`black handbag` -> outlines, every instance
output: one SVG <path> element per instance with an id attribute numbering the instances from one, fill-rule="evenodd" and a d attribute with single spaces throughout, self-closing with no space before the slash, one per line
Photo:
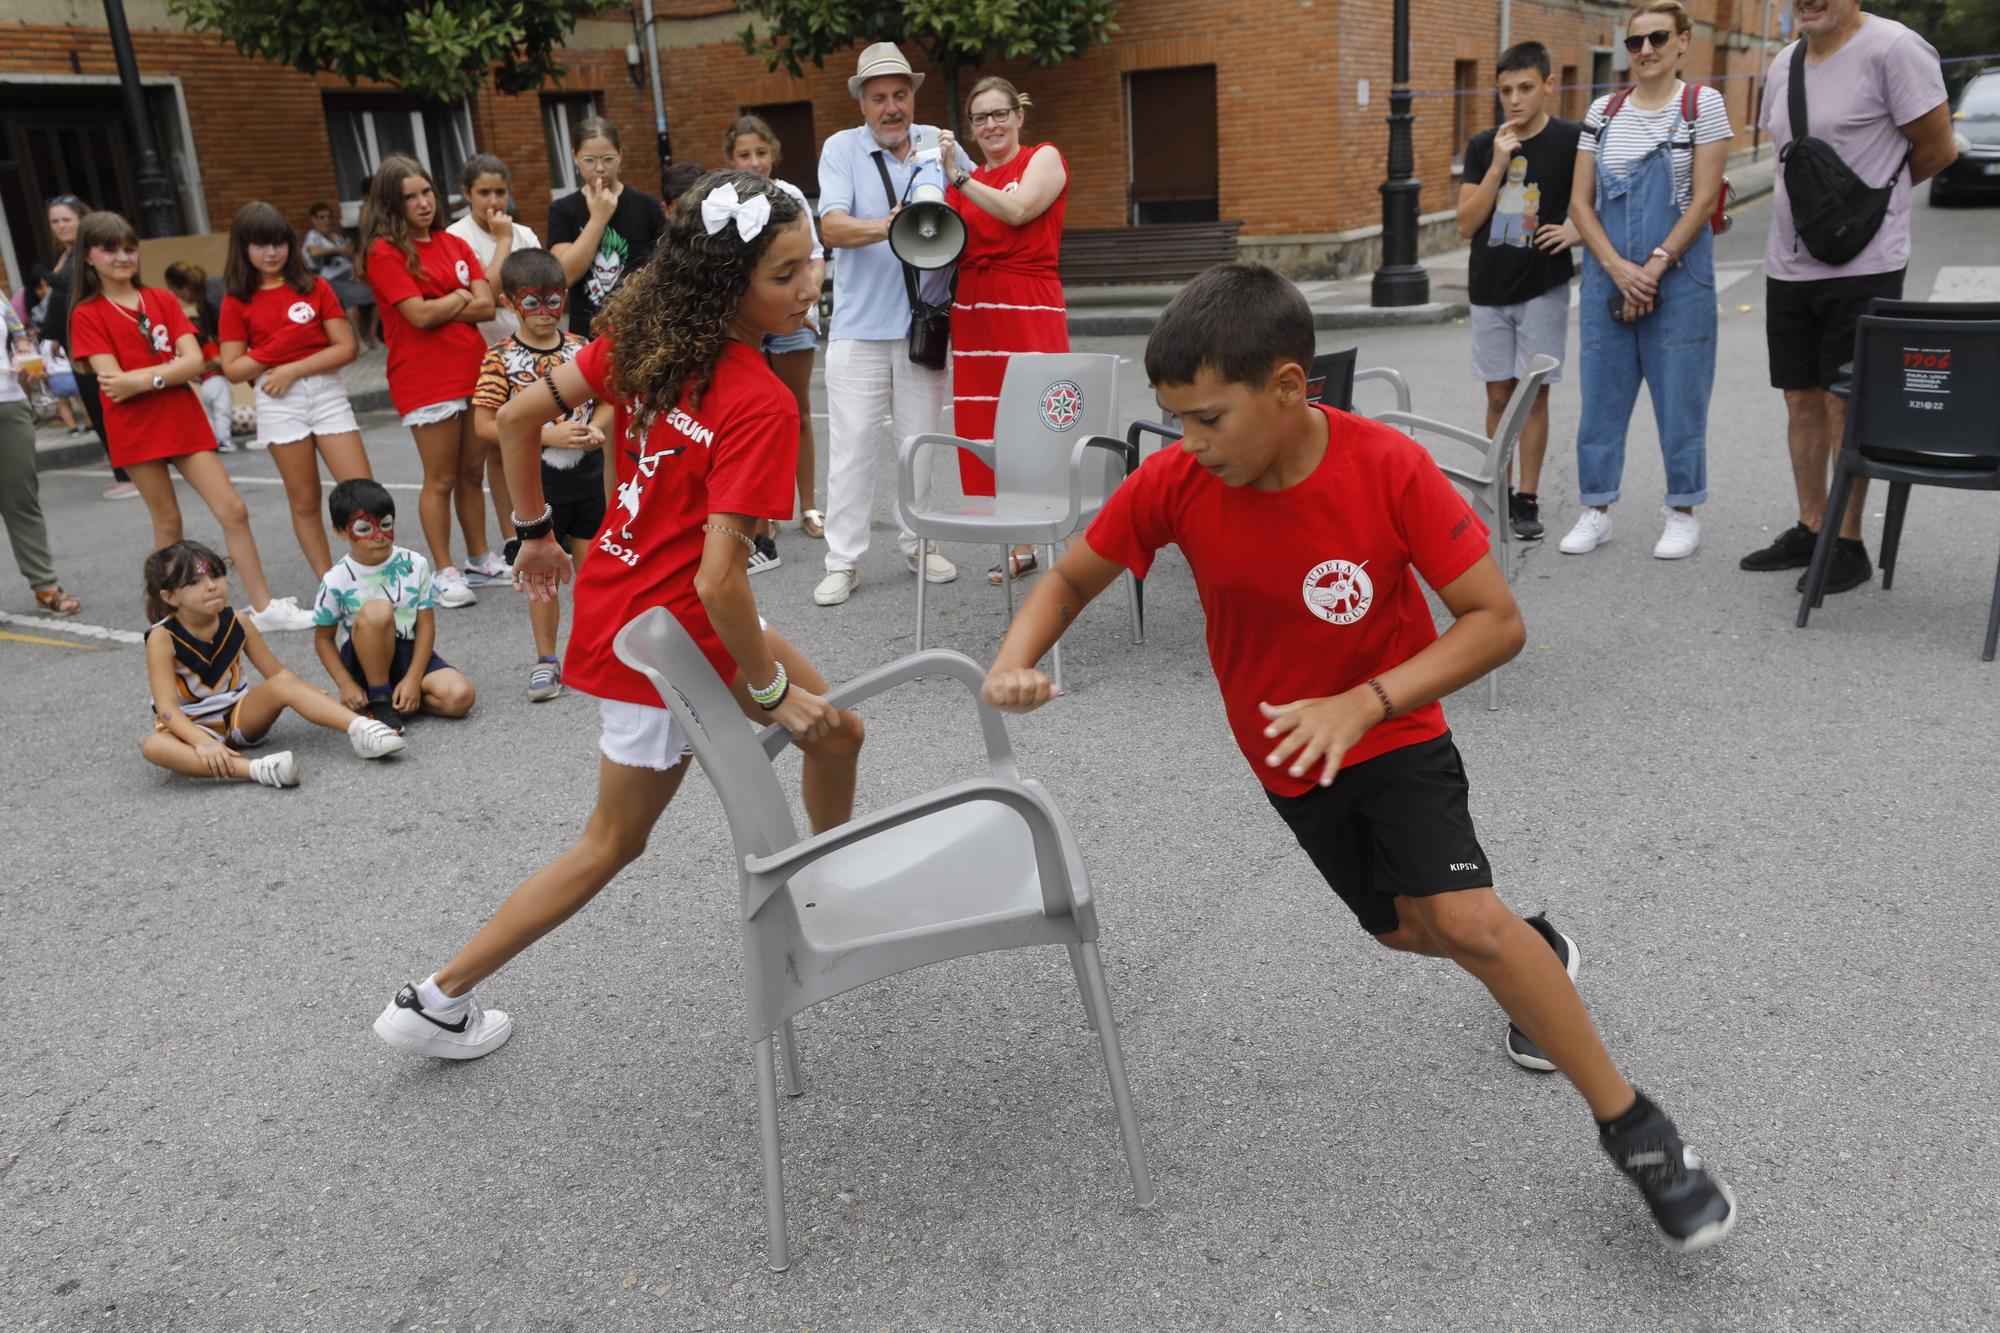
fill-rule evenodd
<path id="1" fill-rule="evenodd" d="M 944 370 L 948 362 L 952 300 L 955 296 L 957 273 L 953 271 L 948 299 L 942 303 L 928 303 L 919 298 L 916 270 L 899 260 L 912 312 L 912 321 L 908 336 L 908 357 L 913 364 L 936 370 Z M 873 155 L 892 211 L 899 203 L 881 153 L 878 149 Z"/>
<path id="2" fill-rule="evenodd" d="M 1788 90 L 1788 106 L 1792 138 L 1780 154 L 1787 194 L 1797 237 L 1816 261 L 1836 267 L 1850 262 L 1869 244 L 1882 224 L 1897 180 L 1909 158 L 1908 150 L 1885 186 L 1871 187 L 1862 182 L 1827 142 L 1809 135 L 1805 94 L 1806 42 L 1801 38 L 1792 57 Z"/>

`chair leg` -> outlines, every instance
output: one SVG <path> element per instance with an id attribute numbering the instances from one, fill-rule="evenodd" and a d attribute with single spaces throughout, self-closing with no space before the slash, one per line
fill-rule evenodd
<path id="1" fill-rule="evenodd" d="M 1156 1199 L 1148 1170 L 1127 1080 L 1115 1021 L 1096 943 L 1088 942 L 1079 946 L 1084 977 L 1092 994 L 1093 1005 L 1102 1016 L 1098 1032 L 1126 1156 L 1133 1183 L 1135 1203 L 1139 1208 L 1150 1208 Z"/>
<path id="2" fill-rule="evenodd" d="M 1500 707 L 1500 690 L 1499 686 L 1500 668 L 1495 667 L 1488 675 L 1488 711 L 1498 711 Z"/>
<path id="3" fill-rule="evenodd" d="M 1062 639 L 1058 636 L 1052 648 L 1052 677 L 1055 688 L 1059 692 L 1064 689 L 1063 655 Z M 1057 547 L 1052 543 L 1047 549 L 1047 562 L 1041 566 L 1045 570 L 1052 569 L 1056 560 Z M 1041 548 L 1037 548 L 1039 560 Z"/>
<path id="4" fill-rule="evenodd" d="M 927 544 L 920 540 L 918 548 L 918 558 L 916 574 L 916 617 L 917 621 L 915 651 L 922 652 L 926 645 L 925 621 L 926 613 L 926 583 L 925 572 Z"/>
<path id="5" fill-rule="evenodd" d="M 795 1098 L 802 1095 L 803 1089 L 799 1067 L 799 1047 L 793 1020 L 789 1017 L 783 1023 L 780 1038 L 780 1048 L 782 1060 L 783 1086 L 786 1096 Z"/>
<path id="6" fill-rule="evenodd" d="M 1995 660 L 1996 646 L 2000 646 L 2000 568 L 1996 568 L 1995 586 L 1989 612 L 1989 618 L 1981 661 L 1990 662 Z"/>
<path id="7" fill-rule="evenodd" d="M 1127 582 L 1129 610 L 1132 623 L 1132 642 L 1136 645 L 1144 644 L 1143 580 L 1128 571 L 1125 576 Z"/>
<path id="8" fill-rule="evenodd" d="M 1840 520 L 1852 481 L 1843 461 L 1837 464 L 1821 526 L 1807 574 L 1806 586 L 1802 594 L 1796 624 L 1800 629 L 1807 626 L 1809 613 L 1824 600 L 1822 591 L 1832 558 Z"/>
<path id="9" fill-rule="evenodd" d="M 1100 1026 L 1099 1017 L 1095 1011 L 1091 992 L 1084 969 L 1080 944 L 1071 944 L 1066 947 L 1073 969 L 1086 1020 L 1093 1031 L 1098 1031 Z"/>
<path id="10" fill-rule="evenodd" d="M 1001 548 L 1002 556 L 1000 566 L 1002 571 L 1007 603 L 1007 624 L 1011 626 L 1015 611 L 1014 596 L 1014 569 L 1012 559 L 1012 545 L 1005 545 Z"/>
<path id="11" fill-rule="evenodd" d="M 787 1236 L 773 1044 L 769 1036 L 753 1046 L 756 1071 L 767 1218 L 767 1265 L 774 1273 L 788 1269 L 790 1259 Z"/>
<path id="12" fill-rule="evenodd" d="M 1882 575 L 1882 587 L 1885 592 L 1892 587 L 1894 570 L 1910 488 L 1909 483 L 1891 483 L 1879 562 Z"/>

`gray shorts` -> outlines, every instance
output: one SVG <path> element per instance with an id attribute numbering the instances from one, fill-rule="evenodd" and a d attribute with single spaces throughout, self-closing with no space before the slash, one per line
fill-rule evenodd
<path id="1" fill-rule="evenodd" d="M 1547 354 L 1560 363 L 1546 383 L 1559 383 L 1562 377 L 1561 364 L 1565 358 L 1571 289 L 1567 282 L 1525 302 L 1498 306 L 1471 305 L 1472 350 L 1471 359 L 1473 376 L 1483 384 L 1523 379 L 1534 356 Z"/>

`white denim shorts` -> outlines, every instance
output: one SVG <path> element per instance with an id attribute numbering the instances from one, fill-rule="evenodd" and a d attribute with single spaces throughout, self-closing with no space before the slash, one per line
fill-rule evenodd
<path id="1" fill-rule="evenodd" d="M 406 427 L 418 427 L 444 422 L 468 410 L 470 405 L 469 399 L 459 398 L 426 405 L 403 415 L 400 423 Z"/>
<path id="2" fill-rule="evenodd" d="M 1485 384 L 1525 378 L 1528 365 L 1537 355 L 1548 354 L 1559 363 L 1546 382 L 1551 385 L 1561 381 L 1566 349 L 1571 288 L 1567 282 L 1525 302 L 1498 306 L 1471 306 L 1472 351 L 1471 359 L 1473 378 Z"/>
<path id="3" fill-rule="evenodd" d="M 256 443 L 259 447 L 296 442 L 311 436 L 324 436 L 359 431 L 359 426 L 339 374 L 330 371 L 296 380 L 282 397 L 273 397 L 259 385 L 255 388 Z"/>
<path id="4" fill-rule="evenodd" d="M 691 754 L 691 748 L 668 710 L 663 707 L 641 705 L 619 700 L 599 700 L 601 730 L 599 746 L 604 757 L 622 766 L 669 772 Z"/>

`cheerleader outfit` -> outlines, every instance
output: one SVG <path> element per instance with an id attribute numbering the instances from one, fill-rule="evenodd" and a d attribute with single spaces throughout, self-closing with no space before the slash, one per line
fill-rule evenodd
<path id="1" fill-rule="evenodd" d="M 240 703 L 250 688 L 244 666 L 245 635 L 233 609 L 225 607 L 219 614 L 216 633 L 210 641 L 197 638 L 172 615 L 156 623 L 148 633 L 164 631 L 171 637 L 174 649 L 173 668 L 179 709 L 189 720 L 235 748 L 246 748 L 259 742 L 246 737 L 239 727 Z M 156 732 L 170 731 L 154 706 Z"/>

